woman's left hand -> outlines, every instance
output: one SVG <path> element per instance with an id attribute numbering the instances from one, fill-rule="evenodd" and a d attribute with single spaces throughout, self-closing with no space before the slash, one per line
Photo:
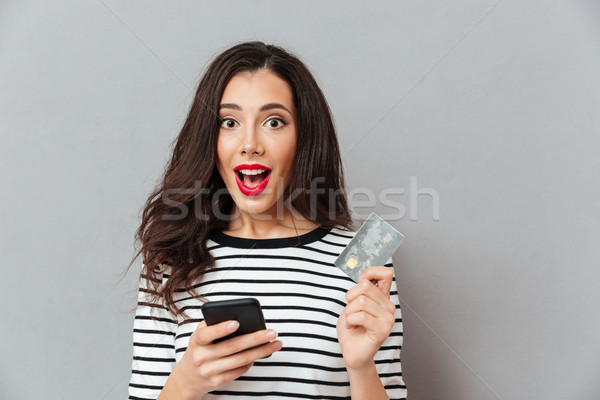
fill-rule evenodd
<path id="1" fill-rule="evenodd" d="M 337 329 L 338 339 L 347 368 L 352 369 L 360 369 L 366 367 L 373 362 L 374 356 L 382 344 L 389 336 L 395 321 L 394 315 L 396 308 L 395 304 L 390 300 L 390 289 L 392 284 L 393 272 L 392 267 L 377 266 L 367 268 L 360 278 L 359 283 L 346 292 L 347 305 L 342 312 L 337 323 Z"/>

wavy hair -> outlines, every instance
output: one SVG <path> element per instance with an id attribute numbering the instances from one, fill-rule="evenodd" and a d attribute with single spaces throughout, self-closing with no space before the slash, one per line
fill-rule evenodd
<path id="1" fill-rule="evenodd" d="M 185 290 L 194 297 L 200 297 L 190 291 L 190 286 L 209 268 L 214 265 L 214 258 L 207 249 L 206 242 L 212 231 L 227 230 L 230 220 L 222 216 L 231 216 L 234 203 L 216 167 L 217 157 L 217 143 L 220 121 L 217 111 L 225 88 L 232 77 L 241 72 L 256 72 L 263 69 L 271 71 L 289 84 L 297 114 L 297 144 L 290 182 L 283 196 L 305 218 L 325 228 L 336 226 L 352 230 L 353 224 L 347 201 L 342 163 L 335 129 L 330 109 L 322 92 L 310 71 L 298 57 L 283 48 L 257 41 L 239 43 L 217 55 L 209 65 L 201 78 L 183 127 L 171 145 L 172 153 L 166 169 L 144 205 L 141 223 L 135 234 L 135 244 L 142 244 L 126 269 L 126 273 L 139 255 L 143 256 L 143 266 L 139 280 L 146 279 L 147 291 L 153 302 L 161 301 L 171 313 L 188 318 L 186 314 L 175 305 L 174 294 Z M 160 275 L 165 264 L 172 270 L 169 279 L 162 286 Z M 323 186 L 316 194 L 306 189 L 306 185 L 317 181 Z"/>

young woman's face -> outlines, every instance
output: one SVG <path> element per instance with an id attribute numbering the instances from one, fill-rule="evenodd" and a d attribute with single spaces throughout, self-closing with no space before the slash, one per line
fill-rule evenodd
<path id="1" fill-rule="evenodd" d="M 221 124 L 217 144 L 217 168 L 229 192 L 237 206 L 239 212 L 253 214 L 269 214 L 271 218 L 276 218 L 277 204 L 288 184 L 296 150 L 297 134 L 295 119 L 295 111 L 291 90 L 288 84 L 271 71 L 261 70 L 253 74 L 244 72 L 235 75 L 227 84 L 220 102 L 219 113 Z"/>

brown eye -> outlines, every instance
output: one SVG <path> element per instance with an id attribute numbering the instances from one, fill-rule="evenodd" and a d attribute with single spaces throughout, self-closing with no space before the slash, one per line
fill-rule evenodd
<path id="1" fill-rule="evenodd" d="M 273 118 L 269 120 L 268 119 L 267 123 L 270 128 L 280 128 L 286 125 L 287 123 L 283 120 L 280 118 Z"/>
<path id="2" fill-rule="evenodd" d="M 232 120 L 232 119 L 227 118 L 225 119 L 221 119 L 221 127 L 230 129 L 235 127 L 236 121 Z"/>

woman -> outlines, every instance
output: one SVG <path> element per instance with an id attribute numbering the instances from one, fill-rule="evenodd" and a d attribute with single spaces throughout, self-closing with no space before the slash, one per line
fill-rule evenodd
<path id="1" fill-rule="evenodd" d="M 296 398 L 333 399 L 343 398 L 366 399 L 406 398 L 406 390 L 401 371 L 402 322 L 391 260 L 386 265 L 368 268 L 357 285 L 332 263 L 353 236 L 352 221 L 346 199 L 340 153 L 330 111 L 322 93 L 305 64 L 281 47 L 246 41 L 219 54 L 206 70 L 161 182 L 147 201 L 136 237 L 140 242 L 144 261 L 135 320 L 130 399 Z M 260 301 L 268 329 L 213 343 L 239 327 L 234 320 L 206 327 L 200 308 L 203 302 L 253 296 Z"/>

